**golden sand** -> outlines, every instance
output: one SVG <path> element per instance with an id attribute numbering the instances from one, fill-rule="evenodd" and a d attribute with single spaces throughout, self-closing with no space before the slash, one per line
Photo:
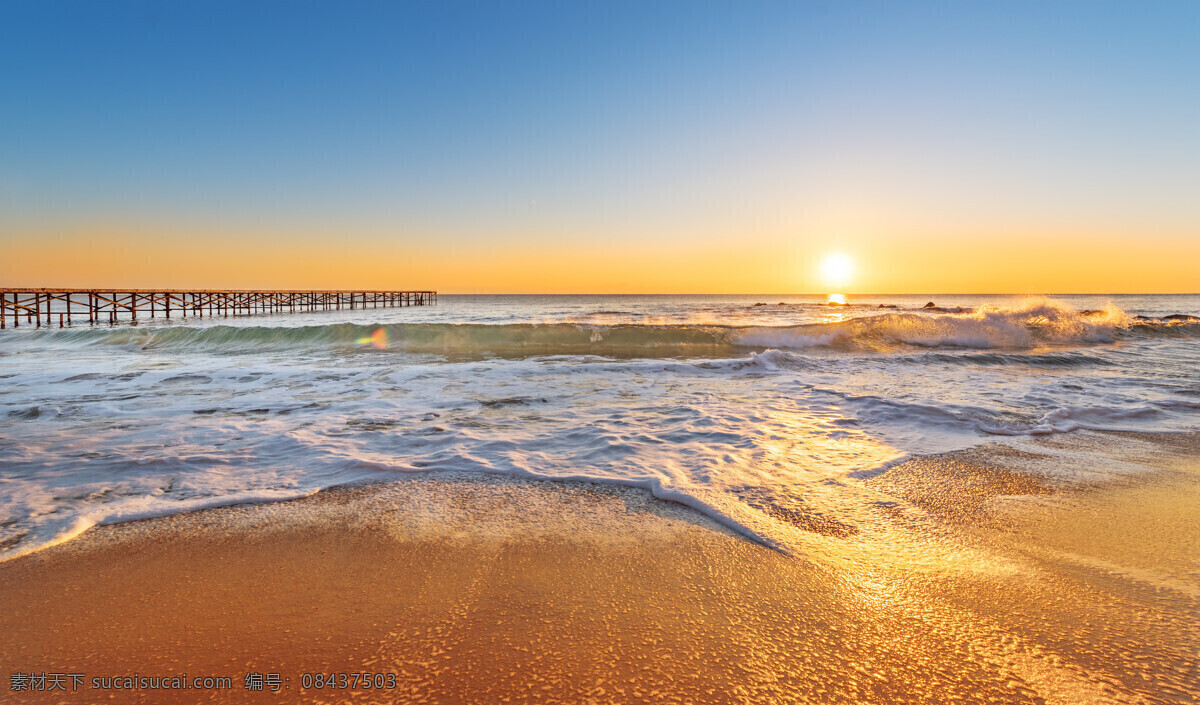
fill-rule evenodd
<path id="1" fill-rule="evenodd" d="M 877 519 L 850 533 L 813 531 L 803 555 L 787 556 L 744 539 L 689 510 L 629 489 L 445 475 L 324 492 L 295 502 L 226 508 L 94 529 L 75 541 L 0 565 L 0 663 L 6 673 L 84 673 L 79 691 L 34 693 L 0 690 L 0 695 L 22 702 L 818 702 L 822 703 L 963 702 L 1190 702 L 1200 698 L 1200 473 L 1195 440 L 1110 436 L 1043 443 L 1045 452 L 998 447 L 914 460 L 861 484 L 880 496 Z M 219 691 L 97 690 L 91 678 L 134 675 L 230 676 L 233 688 Z M 305 674 L 393 674 L 389 689 L 304 689 Z M 245 689 L 247 674 L 280 674 L 277 694 Z M 1080 457 L 1075 480 L 1038 471 Z M 1107 463 L 1104 476 L 1091 476 L 1088 468 Z"/>

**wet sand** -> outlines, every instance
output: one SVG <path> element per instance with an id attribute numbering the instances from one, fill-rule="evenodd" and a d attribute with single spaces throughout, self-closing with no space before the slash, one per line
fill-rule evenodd
<path id="1" fill-rule="evenodd" d="M 699 514 L 632 489 L 446 475 L 328 491 L 294 502 L 225 508 L 93 529 L 77 540 L 0 565 L 0 663 L 6 673 L 85 673 L 80 690 L 51 693 L 2 693 L 17 702 L 821 702 L 1169 703 L 1200 700 L 1200 454 L 1195 436 L 1069 434 L 1013 449 L 1001 446 L 914 460 L 858 484 L 858 491 L 874 494 L 873 515 L 852 533 L 807 531 L 803 550 L 791 557 L 741 538 Z M 230 676 L 232 690 L 105 692 L 90 687 L 93 676 Z M 395 673 L 387 690 L 303 688 L 304 673 Z M 244 689 L 246 673 L 278 673 L 283 687 L 276 696 Z"/>

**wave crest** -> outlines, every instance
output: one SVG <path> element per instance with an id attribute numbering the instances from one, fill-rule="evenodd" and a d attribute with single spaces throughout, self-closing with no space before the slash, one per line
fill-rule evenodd
<path id="1" fill-rule="evenodd" d="M 521 356 L 567 354 L 662 357 L 742 354 L 746 348 L 797 350 L 816 348 L 854 352 L 896 352 L 943 349 L 1026 350 L 1042 347 L 1103 344 L 1127 337 L 1200 335 L 1200 319 L 1176 316 L 1173 320 L 1130 316 L 1112 304 L 1104 310 L 1079 312 L 1053 300 L 1035 300 L 1010 308 L 986 306 L 962 311 L 890 311 L 838 321 L 782 326 L 624 323 L 607 325 L 576 322 L 493 324 L 411 323 L 384 325 L 389 350 L 432 354 Z M 128 345 L 144 349 L 193 349 L 227 353 L 300 350 L 354 349 L 378 327 L 341 323 L 304 326 L 184 326 L 29 332 L 39 343 Z"/>

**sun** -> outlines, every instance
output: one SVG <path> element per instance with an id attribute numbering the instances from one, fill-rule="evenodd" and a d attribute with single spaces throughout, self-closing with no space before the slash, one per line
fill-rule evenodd
<path id="1" fill-rule="evenodd" d="M 854 272 L 854 263 L 850 258 L 841 253 L 831 253 L 822 260 L 820 267 L 821 278 L 824 284 L 835 289 L 841 289 L 850 283 Z"/>

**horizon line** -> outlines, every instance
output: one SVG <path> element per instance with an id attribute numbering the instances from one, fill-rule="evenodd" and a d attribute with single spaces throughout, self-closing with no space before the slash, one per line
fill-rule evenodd
<path id="1" fill-rule="evenodd" d="M 4 290 L 11 292 L 16 291 L 68 290 L 85 291 L 143 291 L 147 292 L 168 291 L 296 291 L 333 292 L 386 291 L 435 292 L 439 295 L 458 296 L 727 296 L 764 297 L 793 296 L 816 297 L 835 295 L 865 298 L 883 296 L 1131 296 L 1200 296 L 1200 290 L 1175 292 L 1149 291 L 994 292 L 933 292 L 927 291 L 858 293 L 829 291 L 817 292 L 576 292 L 569 293 L 549 292 L 448 291 L 434 288 L 400 288 L 371 286 L 335 287 L 288 287 L 282 288 L 206 287 L 90 286 L 54 287 L 40 285 L 36 286 L 0 286 Z"/>

